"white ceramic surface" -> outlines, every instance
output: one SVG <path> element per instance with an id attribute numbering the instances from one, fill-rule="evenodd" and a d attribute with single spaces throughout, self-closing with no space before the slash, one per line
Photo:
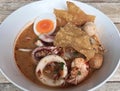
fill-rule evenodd
<path id="1" fill-rule="evenodd" d="M 14 42 L 16 38 L 16 37 L 26 23 L 27 23 L 31 20 L 40 15 L 40 13 L 46 13 L 53 12 L 53 9 L 56 8 L 62 9 L 66 9 L 66 0 L 42 0 L 44 1 L 40 1 L 29 4 L 19 9 L 14 12 L 4 20 L 0 27 L 0 65 L 1 71 L 7 79 L 15 85 L 24 90 L 37 91 L 61 91 L 61 89 L 56 90 L 52 89 L 48 89 L 43 87 L 38 86 L 30 81 L 25 77 L 21 73 L 17 67 L 15 63 L 13 52 L 14 46 Z M 104 63 L 102 68 L 94 73 L 89 79 L 85 81 L 81 84 L 80 85 L 73 88 L 67 89 L 62 89 L 62 91 L 80 91 L 93 90 L 99 87 L 105 83 L 114 73 L 118 67 L 119 63 L 120 53 L 120 37 L 119 33 L 117 29 L 108 17 L 107 17 L 102 13 L 96 9 L 90 6 L 80 2 L 76 1 L 71 1 L 73 2 L 86 12 L 86 13 L 95 15 L 96 16 L 96 20 L 95 22 L 97 26 L 98 30 L 98 35 L 103 45 L 107 51 L 104 56 Z M 68 0 L 70 1 L 72 0 Z"/>

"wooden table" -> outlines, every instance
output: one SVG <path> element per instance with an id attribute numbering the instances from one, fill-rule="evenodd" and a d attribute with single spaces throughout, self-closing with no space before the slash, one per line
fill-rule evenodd
<path id="1" fill-rule="evenodd" d="M 119 30 L 120 30 L 120 0 L 77 0 L 85 3 L 86 3 L 93 6 L 98 9 L 104 13 L 112 20 Z M 7 16 L 20 7 L 32 2 L 37 1 L 39 0 L 0 0 L 0 23 L 2 23 L 2 22 Z M 111 79 L 109 79 L 109 81 L 101 87 L 96 90 L 97 91 L 120 91 L 120 66 L 117 71 Z M 22 91 L 11 83 L 0 73 L 0 91 Z"/>

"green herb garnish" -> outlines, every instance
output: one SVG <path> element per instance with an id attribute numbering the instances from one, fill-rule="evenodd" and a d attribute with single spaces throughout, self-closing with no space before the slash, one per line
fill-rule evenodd
<path id="1" fill-rule="evenodd" d="M 78 75 L 81 75 L 81 73 L 82 72 L 78 71 Z"/>
<path id="2" fill-rule="evenodd" d="M 63 70 L 64 66 L 64 64 L 65 63 L 61 62 L 59 64 L 61 70 Z"/>
<path id="3" fill-rule="evenodd" d="M 79 54 L 79 52 L 75 51 L 74 53 L 73 51 L 73 56 L 77 57 Z"/>

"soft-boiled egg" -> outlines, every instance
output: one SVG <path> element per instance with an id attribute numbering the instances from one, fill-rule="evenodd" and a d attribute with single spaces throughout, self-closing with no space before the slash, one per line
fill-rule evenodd
<path id="1" fill-rule="evenodd" d="M 42 13 L 44 14 L 40 14 L 40 16 L 35 19 L 34 24 L 34 33 L 38 36 L 43 35 L 41 34 L 45 35 L 43 34 L 48 34 L 49 35 L 53 33 L 56 27 L 56 16 L 52 13 Z"/>
<path id="2" fill-rule="evenodd" d="M 66 63 L 63 58 L 59 57 L 61 56 L 54 55 L 50 55 L 48 56 L 47 56 L 41 59 L 38 64 L 36 68 L 36 75 L 38 79 L 39 80 L 44 84 L 50 86 L 54 86 L 54 87 L 62 85 L 65 81 L 65 77 L 67 76 L 68 70 L 66 64 Z M 63 68 L 62 69 L 62 73 L 60 77 L 56 80 L 49 77 L 44 74 L 44 70 L 45 68 L 48 64 L 52 65 L 52 69 L 54 65 L 50 63 L 55 62 L 59 64 L 59 63 L 63 63 L 62 64 L 60 67 L 62 66 Z M 50 69 L 50 65 L 49 67 L 48 71 Z M 49 76 L 51 73 L 50 71 Z"/>

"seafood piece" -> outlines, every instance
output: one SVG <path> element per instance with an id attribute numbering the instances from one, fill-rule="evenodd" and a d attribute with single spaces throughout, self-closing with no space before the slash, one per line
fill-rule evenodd
<path id="1" fill-rule="evenodd" d="M 45 42 L 50 43 L 54 41 L 54 36 L 49 35 L 45 35 L 45 33 L 43 36 L 43 34 L 39 36 L 40 39 Z"/>
<path id="2" fill-rule="evenodd" d="M 29 40 L 33 39 L 32 38 L 28 36 L 24 39 Z"/>
<path id="3" fill-rule="evenodd" d="M 36 75 L 38 79 L 39 80 L 44 84 L 48 85 L 49 86 L 59 86 L 61 85 L 66 81 L 64 80 L 68 72 L 66 64 L 64 60 L 64 59 L 59 56 L 55 55 L 50 55 L 48 56 L 47 56 L 41 59 L 36 68 Z M 55 78 L 49 75 L 51 74 L 52 74 L 60 75 L 56 77 L 58 78 Z M 45 74 L 46 70 L 44 73 L 44 69 L 48 69 L 47 70 L 48 75 Z M 57 67 L 58 65 L 60 67 Z M 50 68 L 45 68 L 48 67 Z M 56 69 L 57 68 L 57 71 Z M 49 73 L 50 71 L 50 74 Z"/>
<path id="4" fill-rule="evenodd" d="M 31 52 L 33 50 L 31 49 L 20 48 L 17 50 L 24 52 Z"/>
<path id="5" fill-rule="evenodd" d="M 86 61 L 82 58 L 77 58 L 74 60 L 73 61 L 71 65 L 72 69 L 71 67 L 71 71 L 70 74 L 67 80 L 68 83 L 76 85 L 82 81 L 86 78 L 89 72 L 88 68 L 89 70 L 89 65 L 87 65 Z"/>
<path id="6" fill-rule="evenodd" d="M 40 40 L 39 41 L 38 39 L 35 43 L 35 45 L 39 47 L 44 45 L 43 44 Z"/>
<path id="7" fill-rule="evenodd" d="M 59 54 L 61 50 L 61 48 L 58 48 L 53 46 L 49 46 L 45 47 L 46 46 L 39 46 L 41 47 L 37 47 L 37 48 L 33 50 L 32 55 L 33 60 L 35 60 L 35 62 L 39 62 L 41 58 L 46 57 L 44 56 L 55 54 Z"/>
<path id="8" fill-rule="evenodd" d="M 90 36 L 92 36 L 96 34 L 96 27 L 94 23 L 92 22 L 88 22 L 83 26 L 83 30 Z"/>
<path id="9" fill-rule="evenodd" d="M 61 56 L 63 58 L 66 60 L 70 60 L 75 58 L 79 58 L 80 57 L 85 58 L 85 56 L 78 52 L 74 49 L 70 47 L 66 47 L 68 48 L 63 48 L 63 52 Z"/>
<path id="10" fill-rule="evenodd" d="M 89 64 L 91 68 L 96 69 L 98 69 L 102 66 L 103 62 L 103 55 L 101 54 L 97 54 L 99 53 L 95 54 L 95 56 L 91 59 L 89 60 Z"/>

